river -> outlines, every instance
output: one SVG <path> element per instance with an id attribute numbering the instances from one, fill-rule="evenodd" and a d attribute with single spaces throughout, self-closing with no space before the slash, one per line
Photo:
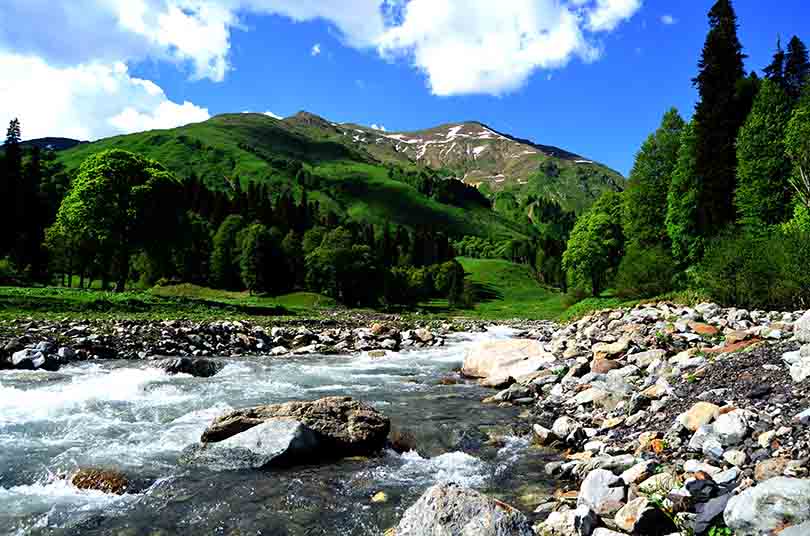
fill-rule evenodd
<path id="1" fill-rule="evenodd" d="M 362 355 L 227 359 L 226 368 L 210 379 L 168 375 L 142 361 L 95 361 L 66 366 L 56 373 L 0 371 L 0 533 L 86 535 L 252 534 L 301 536 L 318 535 L 378 535 L 397 523 L 405 509 L 432 483 L 449 480 L 472 486 L 530 511 L 552 487 L 542 469 L 549 455 L 530 446 L 516 409 L 481 404 L 480 399 L 493 393 L 469 381 L 445 386 L 438 380 L 455 376 L 468 345 L 487 339 L 510 337 L 511 330 L 493 327 L 485 333 L 451 335 L 444 347 L 391 353 L 382 359 Z M 213 417 L 235 407 L 346 394 L 367 402 L 391 418 L 393 429 L 410 431 L 416 439 L 417 450 L 400 454 L 388 450 L 378 457 L 345 460 L 320 465 L 268 471 L 215 472 L 177 464 L 182 449 L 196 442 Z M 102 467 L 123 470 L 135 484 L 137 491 L 119 496 L 75 489 L 63 477 L 80 467 Z M 370 501 L 379 491 L 388 495 L 385 502 Z"/>

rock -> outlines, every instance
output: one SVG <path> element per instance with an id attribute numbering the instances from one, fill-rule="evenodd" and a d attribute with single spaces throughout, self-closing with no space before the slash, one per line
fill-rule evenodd
<path id="1" fill-rule="evenodd" d="M 678 422 L 687 429 L 694 433 L 702 426 L 710 423 L 718 417 L 720 409 L 717 405 L 706 402 L 698 402 L 692 406 L 689 410 L 678 417 Z"/>
<path id="2" fill-rule="evenodd" d="M 721 496 L 712 498 L 705 502 L 700 502 L 694 507 L 697 514 L 694 525 L 694 534 L 704 534 L 713 526 L 719 525 L 728 503 L 731 498 L 731 494 L 726 494 Z"/>
<path id="3" fill-rule="evenodd" d="M 664 360 L 666 356 L 666 351 L 662 349 L 655 349 L 629 355 L 627 358 L 628 361 L 635 364 L 641 368 L 646 368 L 652 363 L 656 361 Z"/>
<path id="4" fill-rule="evenodd" d="M 653 494 L 653 493 L 665 496 L 673 489 L 677 487 L 677 480 L 674 475 L 667 472 L 663 472 L 652 476 L 644 481 L 639 486 L 639 490 L 648 494 Z"/>
<path id="5" fill-rule="evenodd" d="M 570 400 L 570 404 L 577 406 L 591 404 L 595 403 L 608 397 L 609 393 L 602 389 L 594 387 L 577 394 L 574 398 Z"/>
<path id="6" fill-rule="evenodd" d="M 723 459 L 730 464 L 737 467 L 742 467 L 746 464 L 747 456 L 745 452 L 738 450 L 729 450 L 723 453 Z"/>
<path id="7" fill-rule="evenodd" d="M 694 332 L 700 335 L 709 336 L 714 336 L 719 334 L 719 329 L 716 327 L 709 324 L 691 321 L 687 324 Z"/>
<path id="8" fill-rule="evenodd" d="M 794 525 L 783 530 L 779 534 L 779 536 L 807 536 L 810 532 L 810 522 L 805 522 L 798 525 Z"/>
<path id="9" fill-rule="evenodd" d="M 606 374 L 612 370 L 616 370 L 622 368 L 622 364 L 620 362 L 608 359 L 594 359 L 590 365 L 591 372 L 599 374 Z"/>
<path id="10" fill-rule="evenodd" d="M 188 374 L 195 377 L 201 377 L 205 378 L 213 376 L 224 368 L 224 364 L 213 360 L 184 357 L 176 358 L 163 360 L 157 363 L 157 367 L 162 369 L 169 374 Z"/>
<path id="11" fill-rule="evenodd" d="M 621 508 L 616 514 L 614 518 L 614 522 L 618 528 L 626 532 L 634 534 L 642 534 L 646 536 L 661 536 L 672 533 L 676 528 L 670 519 L 660 510 L 655 506 L 645 497 L 639 497 L 634 499 Z"/>
<path id="12" fill-rule="evenodd" d="M 577 506 L 585 506 L 600 515 L 618 510 L 623 505 L 625 498 L 624 482 L 611 472 L 603 469 L 595 469 L 588 474 L 582 483 L 577 502 Z"/>
<path id="13" fill-rule="evenodd" d="M 647 478 L 652 475 L 652 473 L 657 464 L 653 461 L 643 461 L 634 465 L 622 473 L 620 476 L 624 483 L 629 486 Z"/>
<path id="14" fill-rule="evenodd" d="M 795 336 L 799 343 L 806 344 L 810 344 L 810 310 L 809 310 L 803 314 L 803 316 L 794 324 L 794 330 Z"/>
<path id="15" fill-rule="evenodd" d="M 422 328 L 413 331 L 413 338 L 420 342 L 426 344 L 434 341 L 434 336 L 429 330 Z"/>
<path id="16" fill-rule="evenodd" d="M 566 440 L 570 437 L 582 435 L 582 426 L 572 418 L 564 416 L 557 419 L 552 426 L 552 431 L 554 435 L 561 439 Z"/>
<path id="17" fill-rule="evenodd" d="M 46 354 L 39 350 L 35 349 L 25 349 L 13 353 L 9 362 L 14 369 L 21 370 L 43 370 L 53 372 L 57 371 L 60 367 L 59 361 L 50 354 Z"/>
<path id="18" fill-rule="evenodd" d="M 523 377 L 548 367 L 557 360 L 552 353 L 546 352 L 542 345 L 539 341 L 526 339 L 513 339 L 509 340 L 488 341 L 475 346 L 469 349 L 463 363 L 462 374 L 469 377 L 478 378 L 499 378 L 512 377 L 519 381 Z"/>
<path id="19" fill-rule="evenodd" d="M 741 443 L 748 433 L 748 422 L 742 410 L 734 410 L 734 411 L 720 415 L 713 424 L 713 430 L 723 446 L 733 446 Z"/>
<path id="20" fill-rule="evenodd" d="M 599 527 L 594 530 L 591 536 L 623 536 L 622 534 L 604 527 Z"/>
<path id="21" fill-rule="evenodd" d="M 599 522 L 599 518 L 596 513 L 587 506 L 581 505 L 576 508 L 574 512 L 574 530 L 578 536 L 591 536 Z"/>
<path id="22" fill-rule="evenodd" d="M 772 458 L 758 462 L 755 467 L 754 475 L 755 481 L 762 482 L 783 475 L 788 464 L 789 460 L 782 458 Z"/>
<path id="23" fill-rule="evenodd" d="M 536 534 L 544 536 L 578 536 L 575 527 L 575 510 L 567 510 L 565 511 L 553 511 L 544 522 L 539 525 Z"/>
<path id="24" fill-rule="evenodd" d="M 328 448 L 324 448 L 317 433 L 299 421 L 289 418 L 271 418 L 242 432 L 221 441 L 193 446 L 182 453 L 182 461 L 187 464 L 206 465 L 218 470 L 256 469 L 274 466 L 284 467 L 313 462 L 330 455 Z"/>
<path id="25" fill-rule="evenodd" d="M 371 497 L 371 502 L 374 503 L 384 503 L 388 501 L 388 497 L 386 493 L 381 491 L 377 493 Z"/>
<path id="26" fill-rule="evenodd" d="M 625 336 L 618 341 L 611 343 L 600 342 L 593 345 L 592 349 L 594 359 L 614 359 L 619 357 L 629 349 L 630 339 Z"/>
<path id="27" fill-rule="evenodd" d="M 810 480 L 781 477 L 776 477 L 744 491 L 730 500 L 724 511 L 724 518 L 726 523 L 736 536 L 757 536 L 774 533 L 792 525 L 796 525 L 810 520 Z"/>
<path id="28" fill-rule="evenodd" d="M 804 425 L 810 424 L 810 408 L 798 414 L 794 417 L 794 421 Z"/>
<path id="29" fill-rule="evenodd" d="M 537 444 L 541 446 L 546 446 L 550 444 L 557 439 L 554 433 L 550 430 L 538 424 L 534 424 L 532 428 L 534 441 Z"/>
<path id="30" fill-rule="evenodd" d="M 416 503 L 406 510 L 396 530 L 396 536 L 436 536 L 443 535 L 484 536 L 534 536 L 535 534 L 525 516 L 513 507 L 468 488 L 451 483 L 434 485 L 425 492 Z"/>
<path id="31" fill-rule="evenodd" d="M 72 349 L 68 347 L 60 347 L 57 352 L 58 360 L 60 364 L 66 364 L 76 359 L 76 352 Z"/>
<path id="32" fill-rule="evenodd" d="M 94 468 L 85 468 L 79 470 L 71 479 L 71 484 L 79 489 L 101 491 L 105 493 L 120 495 L 125 494 L 129 486 L 129 482 L 126 476 L 119 471 Z"/>
<path id="33" fill-rule="evenodd" d="M 810 377 L 810 359 L 799 357 L 801 358 L 791 365 L 789 370 L 791 378 L 797 383 L 801 382 Z"/>
<path id="34" fill-rule="evenodd" d="M 313 401 L 299 401 L 248 408 L 232 411 L 216 419 L 204 432 L 201 439 L 204 443 L 222 441 L 272 418 L 286 417 L 296 419 L 317 433 L 321 442 L 327 447 L 323 450 L 335 456 L 360 456 L 372 454 L 383 448 L 390 429 L 390 420 L 368 405 L 348 397 L 328 397 Z"/>

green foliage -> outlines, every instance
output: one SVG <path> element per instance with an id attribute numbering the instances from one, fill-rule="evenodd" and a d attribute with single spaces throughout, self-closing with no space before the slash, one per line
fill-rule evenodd
<path id="1" fill-rule="evenodd" d="M 131 253 L 140 250 L 156 255 L 167 250 L 176 237 L 170 234 L 177 228 L 185 213 L 181 210 L 179 182 L 159 163 L 125 151 L 112 150 L 99 153 L 87 159 L 81 166 L 70 191 L 63 201 L 57 214 L 53 236 L 67 240 L 71 248 L 82 251 L 99 259 L 103 274 L 108 274 L 110 269 L 117 280 L 117 290 L 123 291 L 129 273 Z M 158 235 L 163 239 L 154 240 Z"/>
<path id="2" fill-rule="evenodd" d="M 240 260 L 240 273 L 243 284 L 251 294 L 266 292 L 270 285 L 270 279 L 269 270 L 271 262 L 273 244 L 269 230 L 262 224 L 254 223 L 244 229 L 244 233 L 240 238 L 241 245 Z"/>
<path id="3" fill-rule="evenodd" d="M 627 252 L 621 261 L 615 283 L 616 294 L 623 298 L 641 298 L 657 296 L 672 290 L 672 281 L 675 274 L 675 264 L 669 251 L 660 245 L 645 247 L 633 244 L 628 247 Z"/>
<path id="4" fill-rule="evenodd" d="M 621 259 L 624 241 L 621 225 L 622 197 L 618 194 L 609 192 L 602 195 L 590 209 L 578 219 L 568 243 L 568 247 L 563 256 L 563 266 L 574 283 L 589 285 L 593 296 L 599 295 L 604 288 Z"/>
<path id="5" fill-rule="evenodd" d="M 697 222 L 699 185 L 696 164 L 696 148 L 697 140 L 694 122 L 686 125 L 682 132 L 677 162 L 673 175 L 668 195 L 667 213 L 665 218 L 668 236 L 672 244 L 673 257 L 683 264 L 689 264 L 699 259 L 702 249 L 702 241 L 698 234 Z"/>
<path id="6" fill-rule="evenodd" d="M 785 131 L 790 115 L 790 104 L 787 96 L 775 82 L 766 79 L 762 84 L 750 114 L 740 131 L 737 143 L 737 188 L 735 194 L 735 200 L 741 224 L 749 228 L 756 229 L 783 222 L 790 206 L 791 189 L 788 180 L 791 171 L 789 161 L 786 157 L 784 143 Z"/>
<path id="7" fill-rule="evenodd" d="M 210 267 L 212 280 L 216 287 L 227 289 L 233 289 L 239 287 L 239 272 L 238 268 L 239 258 L 239 246 L 237 242 L 237 236 L 245 226 L 244 217 L 237 215 L 230 215 L 223 221 L 213 238 Z"/>
<path id="8" fill-rule="evenodd" d="M 794 166 L 794 172 L 791 178 L 791 183 L 795 190 L 800 201 L 810 208 L 810 85 L 808 90 L 794 110 L 787 127 L 785 137 L 785 149 Z"/>
<path id="9" fill-rule="evenodd" d="M 810 236 L 804 233 L 785 233 L 774 231 L 768 234 L 749 234 L 739 235 L 732 232 L 725 233 L 711 242 L 696 274 L 697 282 L 713 299 L 725 305 L 759 309 L 804 308 L 810 301 L 810 273 L 806 268 L 810 263 Z"/>
<path id="10" fill-rule="evenodd" d="M 784 76 L 785 90 L 788 95 L 795 100 L 799 98 L 803 89 L 807 86 L 810 75 L 810 59 L 808 59 L 808 51 L 806 46 L 797 36 L 793 36 L 788 45 L 784 69 Z"/>
<path id="11" fill-rule="evenodd" d="M 624 209 L 623 220 L 624 232 L 628 242 L 647 245 L 669 243 L 665 221 L 662 217 L 667 211 L 667 196 L 672 178 L 678 159 L 678 151 L 681 144 L 681 137 L 685 124 L 676 109 L 671 109 L 664 115 L 660 128 L 645 141 L 636 157 L 624 197 Z"/>

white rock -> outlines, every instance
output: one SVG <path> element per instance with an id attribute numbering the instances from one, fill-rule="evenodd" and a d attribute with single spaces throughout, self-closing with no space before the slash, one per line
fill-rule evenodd
<path id="1" fill-rule="evenodd" d="M 810 311 L 806 311 L 803 315 L 794 325 L 794 330 L 795 336 L 798 341 L 803 344 L 810 344 Z"/>
<path id="2" fill-rule="evenodd" d="M 788 526 L 800 524 L 810 519 L 810 480 L 805 480 L 783 477 L 774 477 L 744 491 L 730 500 L 724 512 L 724 520 L 736 536 L 757 536 L 773 533 Z"/>
<path id="3" fill-rule="evenodd" d="M 579 506 L 585 506 L 598 513 L 603 513 L 618 510 L 623 504 L 625 497 L 625 490 L 623 481 L 611 472 L 603 469 L 595 469 L 589 473 L 582 483 L 579 494 L 577 504 Z"/>
<path id="4" fill-rule="evenodd" d="M 713 430 L 723 446 L 733 446 L 742 442 L 746 437 L 749 428 L 747 419 L 743 410 L 734 410 L 734 411 L 720 415 L 715 421 L 713 425 Z"/>

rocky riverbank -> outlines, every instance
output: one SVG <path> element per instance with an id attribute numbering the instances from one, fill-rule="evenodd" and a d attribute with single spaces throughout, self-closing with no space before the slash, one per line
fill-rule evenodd
<path id="1" fill-rule="evenodd" d="M 526 406 L 522 416 L 533 424 L 535 444 L 560 451 L 562 459 L 545 467 L 548 474 L 556 476 L 561 486 L 551 501 L 538 505 L 532 516 L 537 535 L 588 536 L 696 534 L 727 535 L 810 535 L 810 482 L 807 478 L 810 452 L 810 312 L 782 313 L 723 309 L 711 303 L 690 308 L 664 303 L 626 310 L 604 311 L 555 330 L 529 333 L 521 340 L 486 343 L 468 353 L 462 372 L 500 390 L 483 402 Z M 435 534 L 435 527 L 445 528 L 459 521 L 450 514 L 434 516 L 428 527 L 418 530 L 404 521 L 396 535 Z M 525 519 L 504 533 L 502 514 L 464 534 L 525 534 Z M 427 519 L 424 512 L 407 512 L 404 519 Z M 429 491 L 444 496 L 451 491 Z"/>
<path id="2" fill-rule="evenodd" d="M 409 322 L 387 315 L 358 315 L 331 321 L 302 321 L 273 325 L 266 325 L 242 321 L 195 322 L 183 321 L 66 321 L 62 322 L 21 320 L 0 325 L 0 368 L 54 371 L 68 362 L 96 359 L 160 359 L 177 356 L 184 358 L 299 355 L 374 352 L 381 357 L 388 351 L 398 351 L 405 348 L 425 348 L 442 346 L 448 333 L 462 331 L 483 331 L 485 322 L 467 320 L 451 322 Z M 521 322 L 525 327 L 534 323 Z"/>

